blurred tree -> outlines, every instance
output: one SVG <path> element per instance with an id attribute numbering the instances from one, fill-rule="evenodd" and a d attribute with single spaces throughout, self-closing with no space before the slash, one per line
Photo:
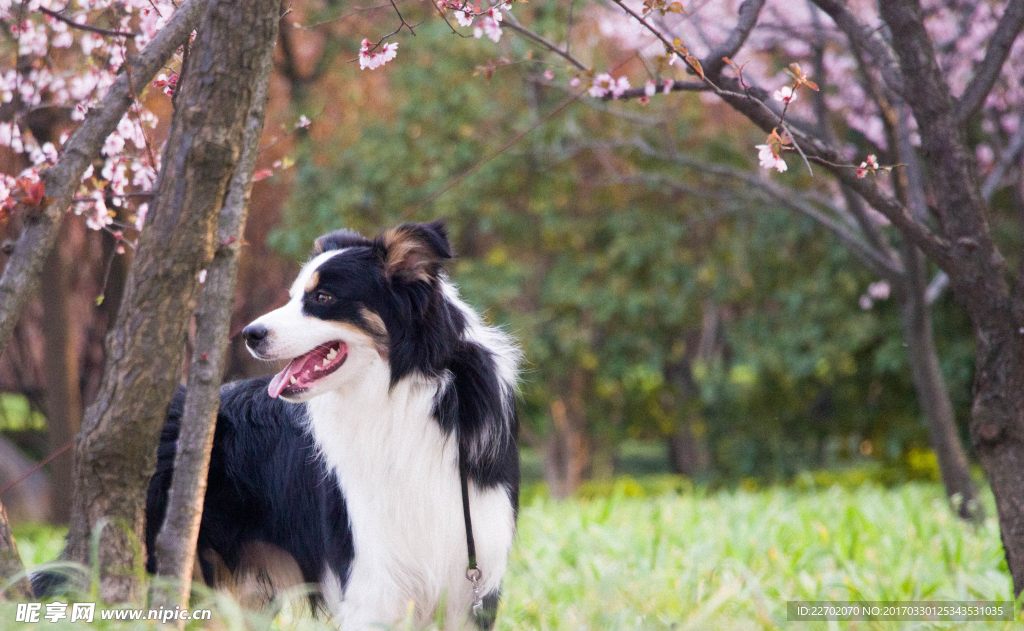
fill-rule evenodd
<path id="1" fill-rule="evenodd" d="M 529 130 L 564 94 L 537 77 L 545 66 L 529 60 L 523 40 L 504 42 L 501 53 L 522 63 L 484 62 L 477 42 L 451 38 L 442 23 L 417 28 L 417 59 L 391 67 L 385 81 L 343 66 L 333 71 L 358 86 L 342 98 L 361 114 L 359 129 L 315 124 L 300 151 L 293 194 L 274 244 L 295 257 L 303 256 L 312 237 L 343 225 L 371 233 L 400 221 L 441 215 L 450 221 L 459 257 L 452 275 L 472 304 L 490 306 L 489 317 L 506 325 L 522 341 L 530 365 L 524 381 L 524 439 L 545 453 L 546 477 L 554 492 L 566 493 L 585 476 L 609 474 L 615 447 L 625 436 L 672 437 L 677 469 L 702 475 L 707 466 L 738 476 L 773 470 L 783 477 L 812 464 L 802 453 L 807 435 L 822 443 L 830 436 L 853 432 L 897 445 L 883 454 L 896 459 L 923 437 L 907 395 L 906 360 L 875 361 L 899 330 L 895 311 L 862 310 L 857 303 L 872 278 L 810 219 L 793 220 L 787 209 L 740 180 L 695 174 L 679 178 L 661 159 L 633 151 L 630 135 L 640 132 L 685 139 L 684 153 L 743 163 L 735 148 L 747 138 L 733 127 L 702 124 L 699 107 L 674 108 L 668 118 L 638 109 L 593 103 L 568 108 L 564 121 L 544 125 L 486 163 L 480 163 L 503 140 Z M 739 458 L 729 450 L 742 442 L 762 454 L 753 460 Z M 334 92 L 308 92 L 311 107 L 339 98 Z M 558 18 L 540 5 L 536 20 Z M 364 102 L 379 101 L 375 116 L 365 111 Z M 466 68 L 476 63 L 478 76 L 472 81 Z M 868 396 L 884 384 L 885 396 Z"/>

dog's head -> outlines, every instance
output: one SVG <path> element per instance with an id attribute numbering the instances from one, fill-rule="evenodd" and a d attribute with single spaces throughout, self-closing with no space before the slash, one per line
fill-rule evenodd
<path id="1" fill-rule="evenodd" d="M 290 289 L 289 303 L 255 320 L 242 331 L 248 349 L 257 359 L 290 361 L 268 386 L 268 395 L 299 403 L 363 377 L 380 361 L 389 366 L 391 383 L 416 370 L 431 376 L 443 370 L 451 340 L 459 338 L 465 325 L 464 316 L 446 300 L 441 286 L 444 262 L 453 254 L 442 222 L 426 224 L 406 224 L 388 231 L 372 240 L 352 231 L 341 230 L 324 235 L 316 241 L 312 255 Z"/>

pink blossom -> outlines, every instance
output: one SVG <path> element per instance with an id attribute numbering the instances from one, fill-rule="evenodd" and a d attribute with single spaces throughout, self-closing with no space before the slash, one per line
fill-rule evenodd
<path id="1" fill-rule="evenodd" d="M 620 77 L 616 80 L 608 73 L 601 73 L 595 77 L 592 86 L 588 89 L 588 93 L 595 98 L 601 98 L 609 94 L 616 99 L 620 97 L 630 86 L 628 79 L 625 77 Z"/>
<path id="2" fill-rule="evenodd" d="M 574 76 L 569 82 L 569 86 L 572 87 L 576 87 L 580 85 L 581 81 L 579 77 Z"/>
<path id="3" fill-rule="evenodd" d="M 380 52 L 374 53 L 370 53 L 371 44 L 368 39 L 363 39 L 359 53 L 360 69 L 375 69 L 385 64 L 397 56 L 397 51 L 398 43 L 386 43 L 380 48 Z"/>
<path id="4" fill-rule="evenodd" d="M 670 93 L 675 82 L 671 79 L 664 79 L 663 84 L 662 93 L 666 95 Z"/>
<path id="5" fill-rule="evenodd" d="M 484 17 L 474 29 L 474 37 L 478 39 L 485 35 L 494 42 L 496 43 L 501 39 L 502 31 L 497 21 L 490 17 Z"/>
<path id="6" fill-rule="evenodd" d="M 891 288 L 887 281 L 881 280 L 870 284 L 868 288 L 868 295 L 874 300 L 884 300 L 889 299 Z"/>
<path id="7" fill-rule="evenodd" d="M 657 88 L 657 84 L 653 79 L 649 79 L 646 83 L 644 89 L 644 93 L 648 98 L 652 96 L 656 93 Z"/>
<path id="8" fill-rule="evenodd" d="M 460 26 L 468 27 L 473 25 L 473 18 L 466 15 L 465 11 L 460 10 L 453 12 Z"/>
<path id="9" fill-rule="evenodd" d="M 789 86 L 783 86 L 783 87 L 775 91 L 773 97 L 777 101 L 789 103 L 796 100 L 798 94 Z"/>
<path id="10" fill-rule="evenodd" d="M 300 115 L 299 120 L 295 126 L 296 129 L 301 128 L 307 128 L 312 124 L 309 118 L 304 115 Z"/>
<path id="11" fill-rule="evenodd" d="M 134 223 L 136 230 L 141 231 L 148 213 L 149 207 L 148 203 L 143 203 L 139 205 L 136 211 L 135 221 Z"/>
<path id="12" fill-rule="evenodd" d="M 609 73 L 601 73 L 594 78 L 592 85 L 588 90 L 588 92 L 592 97 L 599 98 L 603 97 L 611 91 L 609 87 L 613 82 L 614 80 Z"/>
<path id="13" fill-rule="evenodd" d="M 777 154 L 775 149 L 769 144 L 755 145 L 755 148 L 759 149 L 759 159 L 761 167 L 767 169 L 774 168 L 780 173 L 787 170 L 788 166 L 782 157 Z"/>
<path id="14" fill-rule="evenodd" d="M 554 79 L 554 72 L 551 70 L 546 70 L 543 74 L 544 78 L 549 81 Z"/>
<path id="15" fill-rule="evenodd" d="M 872 154 L 867 157 L 866 161 L 861 163 L 861 164 L 856 170 L 856 178 L 863 179 L 867 175 L 870 170 L 872 172 L 878 168 L 878 164 L 876 155 Z"/>

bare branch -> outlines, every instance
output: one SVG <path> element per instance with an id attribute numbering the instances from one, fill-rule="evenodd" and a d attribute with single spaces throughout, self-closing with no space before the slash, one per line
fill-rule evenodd
<path id="1" fill-rule="evenodd" d="M 668 92 L 700 92 L 709 91 L 712 89 L 706 83 L 702 82 L 674 80 Z M 645 88 L 641 87 L 627 90 L 614 100 L 629 100 L 642 97 L 646 95 Z M 664 94 L 664 85 L 657 87 L 656 94 Z M 605 100 L 613 100 L 613 96 L 609 94 L 602 98 Z"/>
<path id="2" fill-rule="evenodd" d="M 43 264 L 55 242 L 66 211 L 86 169 L 98 154 L 107 136 L 112 133 L 133 102 L 128 74 L 123 72 L 111 87 L 99 106 L 90 111 L 81 125 L 70 138 L 56 164 L 42 174 L 46 197 L 54 200 L 39 213 L 29 219 L 0 278 L 0 353 L 6 345 L 28 297 L 34 294 Z M 144 85 L 150 82 L 178 47 L 187 41 L 205 3 L 201 0 L 188 0 L 173 15 L 168 23 L 136 58 L 125 62 L 132 64 L 135 80 Z"/>
<path id="3" fill-rule="evenodd" d="M 106 36 L 117 37 L 139 37 L 138 33 L 105 29 L 76 22 L 62 14 L 41 6 L 37 9 L 42 13 L 53 18 L 65 23 L 73 28 Z"/>
<path id="4" fill-rule="evenodd" d="M 1016 161 L 1024 146 L 1024 121 L 1018 121 L 1018 127 L 1007 148 L 1003 153 L 992 172 L 985 181 L 981 188 L 981 195 L 988 203 L 1000 184 L 1007 171 Z"/>
<path id="5" fill-rule="evenodd" d="M 984 58 L 978 67 L 976 73 L 955 105 L 954 112 L 957 119 L 962 122 L 972 117 L 983 104 L 999 76 L 1015 40 L 1024 27 L 1024 0 L 1010 0 L 990 41 Z"/>
<path id="6" fill-rule="evenodd" d="M 734 57 L 745 42 L 751 31 L 757 23 L 762 8 L 765 0 L 745 0 L 739 9 L 739 16 L 737 24 L 723 43 L 712 51 L 702 62 L 705 72 L 712 75 L 717 75 L 724 67 L 723 57 Z"/>
<path id="7" fill-rule="evenodd" d="M 727 177 L 758 189 L 768 197 L 790 209 L 814 220 L 834 234 L 858 259 L 876 273 L 896 284 L 902 282 L 903 270 L 897 262 L 884 253 L 880 253 L 850 230 L 845 224 L 837 221 L 820 211 L 794 191 L 770 180 L 760 178 L 754 173 L 725 165 L 706 162 L 681 154 L 671 155 L 656 151 L 639 139 L 633 144 L 646 155 L 667 161 L 674 162 L 707 174 Z"/>
<path id="8" fill-rule="evenodd" d="M 813 0 L 817 6 L 830 16 L 839 28 L 858 46 L 870 54 L 890 89 L 899 94 L 903 93 L 904 83 L 900 68 L 895 55 L 887 43 L 876 29 L 864 24 L 853 15 L 842 0 Z"/>
<path id="9" fill-rule="evenodd" d="M 515 17 L 510 14 L 505 14 L 504 21 L 506 27 L 521 34 L 526 37 L 543 46 L 552 52 L 560 56 L 580 70 L 586 72 L 591 71 L 588 67 L 568 52 L 568 45 L 564 51 L 554 44 L 532 31 L 522 26 Z"/>

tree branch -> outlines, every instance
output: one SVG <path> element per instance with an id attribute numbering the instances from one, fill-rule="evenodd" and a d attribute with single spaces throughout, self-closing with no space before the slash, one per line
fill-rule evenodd
<path id="1" fill-rule="evenodd" d="M 990 201 L 992 196 L 998 188 L 1007 171 L 1017 159 L 1022 149 L 1024 149 L 1024 120 L 1018 120 L 1018 128 L 1011 139 L 1007 148 L 1000 157 L 999 161 L 996 165 L 992 172 L 986 179 L 981 188 L 981 193 L 986 202 Z"/>
<path id="2" fill-rule="evenodd" d="M 983 104 L 1001 73 L 1003 65 L 1011 50 L 1013 43 L 1024 27 L 1024 0 L 1010 0 L 993 34 L 985 55 L 974 76 L 954 107 L 954 114 L 957 120 L 962 122 L 972 117 Z"/>
<path id="3" fill-rule="evenodd" d="M 855 44 L 870 54 L 890 89 L 899 94 L 903 94 L 904 86 L 904 81 L 898 62 L 894 53 L 877 29 L 865 25 L 850 11 L 842 0 L 813 0 L 815 4 L 831 17 L 839 29 L 843 31 Z"/>
<path id="4" fill-rule="evenodd" d="M 851 231 L 842 223 L 836 221 L 816 208 L 790 189 L 770 180 L 765 180 L 750 172 L 720 164 L 716 164 L 694 159 L 684 155 L 671 155 L 656 151 L 640 139 L 633 145 L 646 155 L 659 159 L 676 163 L 704 173 L 731 178 L 758 189 L 770 198 L 792 210 L 812 219 L 830 231 L 864 264 L 877 274 L 896 284 L 901 283 L 904 271 L 896 261 L 877 251 Z"/>
<path id="5" fill-rule="evenodd" d="M 42 174 L 46 197 L 53 199 L 42 211 L 28 220 L 0 277 L 0 352 L 2 352 L 29 297 L 34 294 L 44 262 L 56 240 L 66 211 L 86 169 L 98 154 L 106 138 L 113 132 L 133 101 L 129 77 L 126 71 L 119 76 L 99 105 L 87 114 L 82 124 L 69 139 L 57 163 Z M 167 24 L 131 63 L 135 80 L 143 85 L 149 84 L 178 47 L 187 41 L 205 3 L 201 0 L 187 0 L 173 15 Z"/>
<path id="6" fill-rule="evenodd" d="M 751 31 L 757 23 L 762 8 L 765 0 L 744 0 L 738 11 L 739 15 L 737 24 L 723 43 L 706 56 L 702 63 L 705 72 L 712 75 L 717 75 L 723 68 L 725 64 L 722 58 L 735 56 L 747 39 Z"/>
<path id="7" fill-rule="evenodd" d="M 521 25 L 516 18 L 509 13 L 504 15 L 505 27 L 517 32 L 526 37 L 543 46 L 552 52 L 560 56 L 580 70 L 586 72 L 590 70 L 587 66 L 569 53 L 568 48 L 564 51 L 557 46 L 541 36 Z"/>
<path id="8" fill-rule="evenodd" d="M 887 0 L 879 5 L 882 16 L 892 32 L 894 49 L 898 55 L 906 82 L 905 100 L 913 112 L 921 139 L 921 153 L 926 165 L 936 210 L 944 236 L 951 243 L 945 256 L 935 260 L 950 276 L 952 286 L 978 326 L 981 321 L 1006 320 L 1001 304 L 1009 296 L 1005 260 L 994 243 L 986 221 L 987 207 L 981 196 L 973 167 L 976 159 L 964 140 L 961 127 L 953 114 L 953 104 L 930 38 L 925 28 L 922 8 L 917 0 Z"/>
<path id="9" fill-rule="evenodd" d="M 42 13 L 53 18 L 65 23 L 73 28 L 106 36 L 119 37 L 138 37 L 138 33 L 105 29 L 84 24 L 79 23 L 61 14 L 41 6 L 37 9 Z"/>

